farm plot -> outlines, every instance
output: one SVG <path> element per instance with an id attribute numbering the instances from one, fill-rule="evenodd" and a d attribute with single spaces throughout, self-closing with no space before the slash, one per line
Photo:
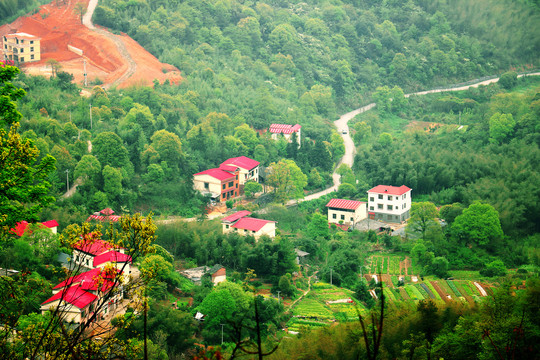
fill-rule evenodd
<path id="1" fill-rule="evenodd" d="M 298 317 L 310 319 L 328 320 L 333 318 L 332 312 L 321 303 L 314 299 L 306 298 L 300 301 L 295 307 L 292 312 L 294 317 Z"/>
<path id="2" fill-rule="evenodd" d="M 411 300 L 422 300 L 425 298 L 424 297 L 420 291 L 413 285 L 408 284 L 404 286 L 406 292 Z"/>
<path id="3" fill-rule="evenodd" d="M 439 282 L 437 281 L 431 281 L 430 284 L 439 296 L 440 298 L 446 302 L 450 302 L 452 300 L 448 298 L 447 294 L 439 284 Z"/>

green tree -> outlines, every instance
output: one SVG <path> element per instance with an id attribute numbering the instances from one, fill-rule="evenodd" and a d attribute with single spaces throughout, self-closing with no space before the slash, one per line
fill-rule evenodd
<path id="1" fill-rule="evenodd" d="M 513 133 L 516 123 L 512 115 L 513 114 L 503 114 L 496 112 L 498 113 L 493 114 L 489 121 L 489 128 L 490 142 L 497 144 L 499 144 L 503 142 Z"/>
<path id="2" fill-rule="evenodd" d="M 81 2 L 74 4 L 74 11 L 76 15 L 80 17 L 81 24 L 83 21 L 83 16 L 86 14 L 87 10 L 87 6 L 83 3 L 79 3 Z"/>
<path id="3" fill-rule="evenodd" d="M 122 190 L 122 174 L 120 170 L 112 167 L 107 164 L 103 169 L 102 173 L 103 177 L 104 185 L 104 189 L 103 187 L 104 192 L 108 194 L 110 199 L 116 197 L 121 194 Z"/>
<path id="4" fill-rule="evenodd" d="M 319 238 L 329 239 L 330 235 L 329 230 L 328 221 L 326 216 L 318 212 L 312 214 L 310 221 L 307 226 L 307 233 L 310 238 L 315 239 Z"/>
<path id="5" fill-rule="evenodd" d="M 97 182 L 101 174 L 101 165 L 95 156 L 91 155 L 84 155 L 75 167 L 75 171 L 74 175 L 75 179 L 80 178 L 84 181 L 90 181 L 92 185 L 97 186 Z"/>
<path id="6" fill-rule="evenodd" d="M 512 71 L 502 74 L 498 81 L 500 85 L 504 88 L 508 90 L 512 89 L 517 83 L 517 73 L 513 71 Z"/>
<path id="7" fill-rule="evenodd" d="M 127 148 L 125 148 L 121 138 L 116 134 L 112 132 L 103 132 L 98 134 L 92 143 L 93 147 L 92 152 L 97 158 L 103 167 L 107 165 L 116 168 L 131 167 L 131 164 L 129 160 Z"/>
<path id="8" fill-rule="evenodd" d="M 268 169 L 268 184 L 273 187 L 276 197 L 276 201 L 283 203 L 291 198 L 296 199 L 303 198 L 304 194 L 303 193 L 304 189 L 307 184 L 307 177 L 296 164 L 293 160 L 284 159 L 276 163 L 271 163 Z"/>
<path id="9" fill-rule="evenodd" d="M 500 223 L 498 213 L 490 204 L 474 203 L 464 210 L 461 215 L 457 216 L 451 228 L 453 235 L 466 244 L 473 244 L 485 247 L 492 245 L 497 240 L 498 240 L 504 235 Z"/>
<path id="10" fill-rule="evenodd" d="M 425 234 L 428 227 L 435 222 L 438 215 L 438 211 L 436 207 L 433 203 L 429 202 L 417 202 L 412 204 L 411 209 L 411 216 L 407 224 L 407 230 L 414 232 L 420 232 L 422 235 L 422 239 L 425 240 Z"/>
<path id="11" fill-rule="evenodd" d="M 248 181 L 245 185 L 244 187 L 244 191 L 246 195 L 248 198 L 252 198 L 255 194 L 256 193 L 262 191 L 262 186 L 260 183 L 253 181 Z"/>

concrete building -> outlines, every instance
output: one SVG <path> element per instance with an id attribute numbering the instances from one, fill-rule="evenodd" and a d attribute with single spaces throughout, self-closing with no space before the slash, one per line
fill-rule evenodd
<path id="1" fill-rule="evenodd" d="M 220 168 L 216 168 L 210 169 L 194 174 L 194 188 L 204 194 L 209 194 L 212 200 L 218 202 L 226 201 L 239 195 L 239 176 L 240 170 L 238 167 L 227 165 L 221 165 Z"/>
<path id="2" fill-rule="evenodd" d="M 368 208 L 370 219 L 380 220 L 388 222 L 399 223 L 405 221 L 410 217 L 411 201 L 411 189 L 404 185 L 399 187 L 383 185 L 379 185 L 367 191 L 368 193 Z"/>
<path id="3" fill-rule="evenodd" d="M 224 161 L 220 166 L 233 166 L 239 168 L 239 185 L 243 186 L 246 182 L 251 181 L 259 182 L 259 168 L 260 162 L 249 158 L 245 156 L 241 156 L 239 157 L 231 158 Z"/>
<path id="4" fill-rule="evenodd" d="M 20 32 L 6 35 L 3 38 L 3 44 L 4 60 L 11 60 L 20 64 L 39 61 L 41 60 L 40 38 L 29 34 Z"/>
<path id="5" fill-rule="evenodd" d="M 274 238 L 275 237 L 276 223 L 275 221 L 266 220 L 248 217 L 252 213 L 248 211 L 240 211 L 222 219 L 222 227 L 223 233 L 236 232 L 245 236 L 249 235 L 253 236 L 257 239 L 264 235 Z"/>
<path id="6" fill-rule="evenodd" d="M 286 124 L 271 124 L 269 131 L 271 132 L 271 139 L 277 140 L 279 135 L 282 134 L 288 142 L 292 142 L 292 134 L 295 133 L 296 135 L 296 140 L 298 144 L 298 148 L 302 147 L 301 146 L 301 125 L 297 124 L 293 126 Z"/>
<path id="7" fill-rule="evenodd" d="M 367 217 L 367 207 L 365 202 L 357 201 L 353 200 L 337 199 L 331 199 L 326 206 L 328 209 L 328 223 L 343 224 L 351 226 L 354 226 L 354 224 Z"/>
<path id="8" fill-rule="evenodd" d="M 215 286 L 224 281 L 226 281 L 226 268 L 219 264 L 217 264 L 212 267 L 204 266 L 183 270 L 180 274 L 190 280 L 194 283 L 200 285 L 202 281 L 202 277 L 206 274 L 210 274 L 212 282 Z"/>

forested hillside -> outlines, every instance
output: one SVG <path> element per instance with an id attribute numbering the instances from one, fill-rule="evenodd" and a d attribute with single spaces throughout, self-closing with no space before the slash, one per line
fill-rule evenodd
<path id="1" fill-rule="evenodd" d="M 8 23 L 12 21 L 18 17 L 25 15 L 33 10 L 38 8 L 38 6 L 46 3 L 51 1 L 45 0 L 4 0 L 0 2 L 0 24 Z M 63 0 L 53 0 L 56 1 L 65 1 Z"/>

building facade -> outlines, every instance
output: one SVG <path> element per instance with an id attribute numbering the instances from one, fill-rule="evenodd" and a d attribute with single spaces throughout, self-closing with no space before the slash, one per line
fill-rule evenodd
<path id="1" fill-rule="evenodd" d="M 298 148 L 302 147 L 301 146 L 301 125 L 297 124 L 293 126 L 294 125 L 282 124 L 271 124 L 269 131 L 271 132 L 271 138 L 277 141 L 279 134 L 283 134 L 284 138 L 289 142 L 292 142 L 292 134 L 295 133 L 296 135 L 296 140 L 298 144 Z"/>
<path id="2" fill-rule="evenodd" d="M 383 185 L 378 185 L 368 191 L 368 211 L 371 219 L 379 220 L 388 222 L 399 223 L 405 221 L 410 217 L 411 201 L 412 201 L 411 194 L 412 189 L 404 185 L 399 187 Z"/>
<path id="3" fill-rule="evenodd" d="M 13 61 L 20 64 L 39 61 L 41 60 L 40 38 L 36 37 L 36 36 L 20 32 L 22 33 L 16 33 L 5 35 L 3 38 L 3 45 L 4 59 Z"/>
<path id="4" fill-rule="evenodd" d="M 237 167 L 227 165 L 223 165 L 217 168 L 207 170 L 194 174 L 194 188 L 204 194 L 209 194 L 213 201 L 219 202 L 226 201 L 239 195 L 239 168 Z"/>
<path id="5" fill-rule="evenodd" d="M 224 161 L 220 166 L 233 166 L 239 168 L 239 185 L 244 185 L 246 182 L 251 181 L 259 182 L 259 167 L 260 163 L 257 161 L 244 156 L 239 157 L 231 158 Z"/>
<path id="6" fill-rule="evenodd" d="M 223 233 L 235 232 L 245 236 L 251 235 L 257 239 L 264 235 L 268 236 L 273 239 L 275 237 L 276 227 L 276 222 L 268 220 L 247 217 L 252 213 L 248 211 L 240 211 L 222 219 L 222 227 Z"/>
<path id="7" fill-rule="evenodd" d="M 338 199 L 331 199 L 326 206 L 328 209 L 328 223 L 343 224 L 353 226 L 358 222 L 366 218 L 367 216 L 367 204 L 364 202 L 352 200 Z"/>

